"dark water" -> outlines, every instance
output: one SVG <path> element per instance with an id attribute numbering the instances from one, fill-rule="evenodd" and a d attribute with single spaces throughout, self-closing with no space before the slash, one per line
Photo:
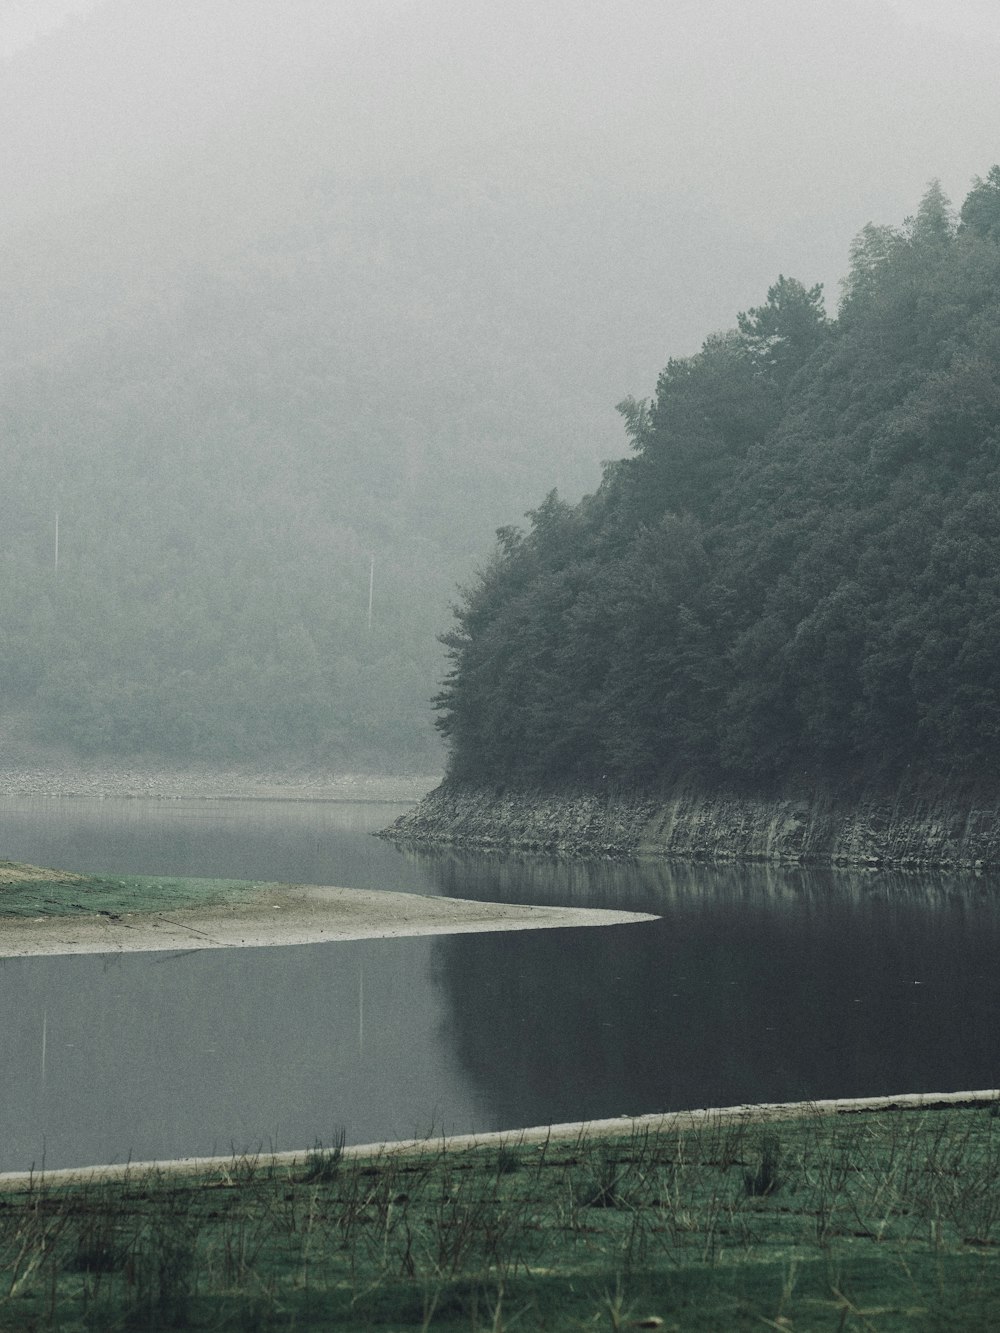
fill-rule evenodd
<path id="1" fill-rule="evenodd" d="M 369 835 L 397 812 L 391 807 L 288 802 L 0 801 L 0 855 L 93 871 L 207 875 L 343 884 L 506 900 L 626 907 L 657 912 L 663 919 L 650 925 L 335 943 L 295 948 L 0 961 L 0 1170 L 47 1166 L 331 1143 L 342 1128 L 352 1142 L 738 1102 L 993 1087 L 1000 1083 L 1000 882 L 974 876 L 784 871 L 763 867 L 713 868 L 658 864 L 560 863 L 543 858 L 401 852 Z"/>

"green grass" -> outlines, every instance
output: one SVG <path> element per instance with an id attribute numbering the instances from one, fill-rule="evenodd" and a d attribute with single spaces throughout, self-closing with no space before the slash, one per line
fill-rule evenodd
<path id="1" fill-rule="evenodd" d="M 246 901 L 248 895 L 262 892 L 268 885 L 249 881 L 139 876 L 79 876 L 25 867 L 26 877 L 19 880 L 15 864 L 2 863 L 6 873 L 0 885 L 0 917 L 30 918 L 87 914 L 121 915 L 130 912 L 154 912 Z"/>
<path id="2" fill-rule="evenodd" d="M 747 1120 L 629 1138 L 446 1149 L 362 1159 L 318 1146 L 295 1166 L 244 1158 L 197 1178 L 135 1171 L 111 1182 L 69 1185 L 37 1179 L 25 1191 L 0 1194 L 0 1327 L 16 1329 L 306 1329 L 620 1330 L 645 1327 L 713 1333 L 731 1330 L 993 1330 L 1000 1326 L 1000 1118 L 984 1108 L 863 1114 L 758 1125 Z"/>

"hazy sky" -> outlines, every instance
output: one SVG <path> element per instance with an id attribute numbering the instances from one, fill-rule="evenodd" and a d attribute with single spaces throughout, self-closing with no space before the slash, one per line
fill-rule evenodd
<path id="1" fill-rule="evenodd" d="M 59 25 L 70 15 L 99 7 L 106 0 L 0 0 L 0 57 L 9 56 L 39 36 Z M 1000 7 L 995 0 L 887 0 L 891 7 L 908 20 L 929 24 L 953 31 L 960 30 L 1000 39 Z M 335 8 L 339 0 L 330 0 L 331 7 Z"/>
<path id="2" fill-rule="evenodd" d="M 1000 36 L 1000 9 L 995 0 L 890 0 L 891 6 L 907 19 L 921 22 L 948 30 L 958 30 L 995 37 Z"/>
<path id="3" fill-rule="evenodd" d="M 1000 50 L 1000 7 L 995 0 L 831 0 L 815 9 L 801 0 L 632 0 L 578 7 L 564 0 L 319 0 L 0 0 L 0 53 L 16 51 L 0 81 L 0 191 L 17 204 L 10 227 L 114 197 L 138 197 L 149 181 L 165 183 L 156 211 L 160 246 L 232 226 L 235 187 L 282 196 L 275 185 L 291 156 L 316 159 L 298 177 L 351 172 L 370 183 L 428 172 L 453 199 L 448 219 L 460 218 L 473 190 L 503 192 L 503 233 L 513 235 L 539 201 L 547 198 L 549 233 L 597 205 L 577 196 L 606 188 L 608 227 L 618 214 L 633 266 L 662 309 L 651 350 L 634 372 L 641 380 L 655 373 L 655 356 L 685 352 L 764 292 L 779 270 L 825 284 L 833 305 L 852 236 L 868 221 L 897 223 L 915 207 L 930 178 L 938 177 L 955 204 L 995 159 L 995 128 L 1000 99 L 991 52 Z M 608 270 L 573 233 L 566 244 L 591 276 Z M 630 284 L 623 275 L 609 286 L 608 305 L 628 306 Z M 109 22 L 86 24 L 82 16 L 101 12 Z"/>
<path id="4" fill-rule="evenodd" d="M 95 8 L 102 0 L 0 0 L 0 57 L 7 57 L 29 44 L 32 40 L 59 25 L 70 15 Z"/>

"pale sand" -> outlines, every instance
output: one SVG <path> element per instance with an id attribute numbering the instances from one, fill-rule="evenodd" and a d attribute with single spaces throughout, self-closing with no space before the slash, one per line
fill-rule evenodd
<path id="1" fill-rule="evenodd" d="M 610 910 L 505 904 L 394 892 L 328 887 L 282 885 L 256 892 L 241 903 L 150 913 L 127 913 L 118 918 L 103 915 L 55 916 L 32 918 L 0 918 L 0 957 L 277 946 L 359 939 L 565 927 L 606 926 L 656 920 L 654 915 Z"/>

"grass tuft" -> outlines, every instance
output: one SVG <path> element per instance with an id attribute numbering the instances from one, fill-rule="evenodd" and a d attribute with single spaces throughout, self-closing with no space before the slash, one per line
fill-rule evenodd
<path id="1" fill-rule="evenodd" d="M 781 1143 L 777 1136 L 772 1134 L 765 1134 L 761 1141 L 759 1159 L 756 1172 L 744 1172 L 744 1184 L 747 1195 L 751 1197 L 767 1197 L 777 1192 L 783 1183 L 778 1173 L 781 1156 Z"/>
<path id="2" fill-rule="evenodd" d="M 304 1174 L 299 1178 L 300 1183 L 330 1183 L 336 1180 L 343 1161 L 346 1132 L 341 1129 L 333 1146 L 325 1149 L 319 1140 L 307 1155 Z"/>
<path id="3" fill-rule="evenodd" d="M 43 1176 L 0 1195 L 0 1330 L 255 1329 L 538 1330 L 662 1328 L 697 1333 L 765 1328 L 897 1332 L 951 1328 L 994 1333 L 1000 1317 L 1000 1119 L 970 1109 L 808 1118 L 782 1123 L 780 1138 L 749 1123 L 708 1123 L 687 1131 L 477 1149 L 428 1145 L 425 1152 L 356 1158 L 344 1150 L 342 1134 L 330 1149 L 317 1143 L 303 1171 L 261 1157 L 235 1158 L 226 1168 L 195 1176 L 133 1171 L 106 1183 L 49 1184 Z"/>

